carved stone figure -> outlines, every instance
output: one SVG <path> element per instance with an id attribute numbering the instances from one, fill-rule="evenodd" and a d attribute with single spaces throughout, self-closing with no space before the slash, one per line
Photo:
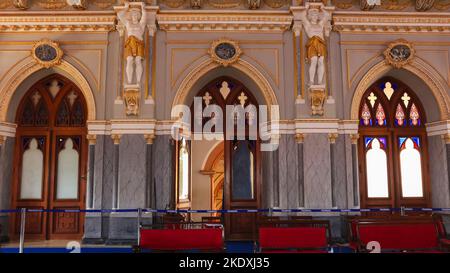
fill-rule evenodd
<path id="1" fill-rule="evenodd" d="M 135 70 L 136 72 L 136 83 L 140 85 L 143 71 L 143 60 L 145 56 L 144 35 L 147 18 L 146 20 L 145 3 L 140 3 L 142 8 L 130 7 L 129 2 L 125 2 L 125 9 L 118 13 L 118 17 L 125 27 L 127 32 L 127 38 L 124 47 L 125 47 L 126 67 L 127 83 L 131 85 L 133 81 L 133 76 Z"/>
<path id="2" fill-rule="evenodd" d="M 29 7 L 28 0 L 13 0 L 13 4 L 15 8 L 22 9 L 28 9 Z"/>
<path id="3" fill-rule="evenodd" d="M 360 9 L 365 11 L 373 9 L 377 4 L 377 2 L 376 1 L 360 0 Z"/>
<path id="4" fill-rule="evenodd" d="M 66 0 L 67 4 L 71 6 L 76 9 L 86 9 L 87 7 L 87 0 Z"/>
<path id="5" fill-rule="evenodd" d="M 321 85 L 323 84 L 325 69 L 324 60 L 327 53 L 327 49 L 325 40 L 325 36 L 329 36 L 331 29 L 331 15 L 329 11 L 313 6 L 308 8 L 307 11 L 301 14 L 301 17 L 305 31 L 308 37 L 308 41 L 306 45 L 307 51 L 307 58 L 310 64 L 309 71 L 309 85 Z M 314 80 L 317 76 L 317 82 Z"/>

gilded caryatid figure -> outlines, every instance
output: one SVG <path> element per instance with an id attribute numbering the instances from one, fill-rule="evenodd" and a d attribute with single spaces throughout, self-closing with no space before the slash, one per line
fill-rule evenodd
<path id="1" fill-rule="evenodd" d="M 306 33 L 308 38 L 308 41 L 306 45 L 306 56 L 310 66 L 309 69 L 309 86 L 318 85 L 323 85 L 324 81 L 325 67 L 324 60 L 327 54 L 327 48 L 325 38 L 325 36 L 329 36 L 331 28 L 331 16 L 330 12 L 322 8 L 324 6 L 308 6 L 306 11 L 300 15 Z"/>
<path id="2" fill-rule="evenodd" d="M 127 85 L 133 85 L 133 75 L 136 71 L 136 85 L 140 84 L 143 72 L 143 60 L 145 56 L 144 36 L 146 24 L 146 18 L 145 5 L 143 2 L 139 3 L 140 9 L 135 6 L 130 7 L 130 2 L 125 2 L 125 9 L 118 13 L 118 17 L 119 19 L 125 27 L 127 34 L 127 38 L 124 45 L 126 64 Z"/>

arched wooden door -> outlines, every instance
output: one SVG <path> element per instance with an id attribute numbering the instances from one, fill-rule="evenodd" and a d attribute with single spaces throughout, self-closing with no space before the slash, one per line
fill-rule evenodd
<path id="1" fill-rule="evenodd" d="M 197 93 L 196 97 L 202 99 L 202 109 L 205 110 L 207 106 L 217 105 L 222 109 L 223 117 L 221 121 L 215 124 L 222 124 L 222 130 L 214 126 L 212 131 L 216 133 L 221 132 L 224 136 L 224 169 L 223 208 L 228 210 L 247 209 L 258 209 L 260 205 L 261 177 L 260 158 L 260 143 L 258 131 L 257 115 L 258 105 L 257 101 L 250 91 L 240 82 L 230 77 L 219 77 L 209 83 Z M 242 240 L 253 239 L 255 230 L 256 213 L 227 213 L 224 215 L 225 233 L 227 240 Z M 195 133 L 195 123 L 201 124 L 196 128 L 203 128 L 208 123 L 215 117 L 205 117 L 199 120 L 192 115 L 193 128 Z M 242 112 L 230 113 L 229 106 L 243 106 Z M 234 130 L 233 137 L 231 130 L 227 130 L 227 121 Z M 241 125 L 242 131 L 237 130 Z M 254 112 L 249 111 L 252 107 Z M 191 109 L 194 110 L 194 104 Z"/>
<path id="2" fill-rule="evenodd" d="M 85 205 L 87 147 L 86 136 L 86 103 L 82 94 L 78 87 L 68 79 L 58 74 L 54 74 L 39 81 L 30 88 L 23 98 L 17 110 L 16 119 L 18 125 L 16 137 L 12 192 L 12 208 L 49 209 L 83 209 Z M 80 239 L 83 232 L 84 215 L 80 213 L 52 212 L 28 212 L 26 220 L 26 237 L 32 239 Z M 20 217 L 18 213 L 11 220 L 11 234 L 13 238 L 17 237 L 20 227 Z"/>

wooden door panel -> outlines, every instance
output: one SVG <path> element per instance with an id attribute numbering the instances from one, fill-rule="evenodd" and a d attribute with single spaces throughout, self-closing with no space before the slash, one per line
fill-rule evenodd
<path id="1" fill-rule="evenodd" d="M 17 110 L 16 119 L 18 126 L 16 133 L 16 140 L 12 186 L 12 199 L 11 204 L 12 208 L 55 209 L 84 209 L 87 155 L 86 126 L 86 104 L 80 89 L 68 79 L 58 74 L 53 74 L 35 83 L 24 96 Z M 78 213 L 52 212 L 28 212 L 26 219 L 26 238 L 50 239 L 57 238 L 80 239 L 83 231 L 84 215 Z M 69 137 L 74 139 L 74 149 L 78 154 L 78 177 L 76 198 L 58 200 L 56 197 L 57 189 L 58 154 L 63 148 L 60 141 Z M 22 164 L 33 165 L 33 161 L 37 163 L 43 162 L 43 170 L 42 193 L 40 197 L 29 193 L 21 195 Z M 24 160 L 23 155 L 25 150 L 29 148 L 29 143 L 32 138 L 38 139 L 39 147 L 43 154 L 42 160 Z M 20 213 L 16 213 L 11 219 L 11 237 L 16 239 L 20 228 Z M 72 173 L 76 173 L 76 166 L 72 169 L 66 164 L 66 169 L 70 169 Z M 28 171 L 23 173 L 31 177 L 33 172 Z M 32 194 L 37 192 L 31 186 L 28 191 L 33 189 Z M 76 180 L 67 178 L 64 182 Z M 37 185 L 30 182 L 26 185 Z M 25 181 L 35 181 L 29 178 Z M 20 198 L 24 196 L 31 196 L 27 198 Z"/>

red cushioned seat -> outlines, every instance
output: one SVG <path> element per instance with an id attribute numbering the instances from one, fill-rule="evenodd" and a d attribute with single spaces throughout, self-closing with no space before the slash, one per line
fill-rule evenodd
<path id="1" fill-rule="evenodd" d="M 328 245 L 327 238 L 327 231 L 326 227 L 282 227 L 284 228 L 276 227 L 261 227 L 259 230 L 259 243 L 260 247 L 263 252 L 272 252 L 272 253 L 280 251 L 285 252 L 300 252 L 304 253 L 311 252 L 317 252 L 326 253 L 326 249 Z"/>
<path id="2" fill-rule="evenodd" d="M 141 230 L 140 248 L 158 250 L 223 250 L 223 243 L 222 228 L 203 228 L 201 229 L 145 229 Z"/>
<path id="3" fill-rule="evenodd" d="M 371 241 L 376 241 L 380 243 L 381 251 L 386 250 L 399 250 L 422 251 L 437 250 L 439 246 L 438 241 L 438 236 L 436 227 L 434 223 L 374 223 L 372 224 L 366 224 L 358 225 L 357 233 L 359 241 L 364 245 Z"/>

